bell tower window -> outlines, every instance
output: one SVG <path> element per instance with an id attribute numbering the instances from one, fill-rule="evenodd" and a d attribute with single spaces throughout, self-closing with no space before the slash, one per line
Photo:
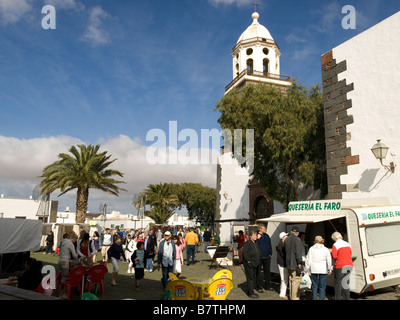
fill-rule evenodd
<path id="1" fill-rule="evenodd" d="M 253 72 L 253 59 L 248 59 L 246 63 L 247 67 L 247 74 L 252 74 Z"/>
<path id="2" fill-rule="evenodd" d="M 263 61 L 263 72 L 264 76 L 267 76 L 269 72 L 269 59 L 265 58 Z"/>

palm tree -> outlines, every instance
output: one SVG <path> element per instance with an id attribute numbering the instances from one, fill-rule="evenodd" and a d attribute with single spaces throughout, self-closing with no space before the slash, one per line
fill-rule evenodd
<path id="1" fill-rule="evenodd" d="M 169 207 L 175 207 L 179 205 L 179 201 L 177 195 L 173 193 L 171 186 L 167 183 L 160 183 L 155 185 L 151 183 L 143 192 L 146 196 L 146 203 L 152 206 Z"/>
<path id="2" fill-rule="evenodd" d="M 170 208 L 166 207 L 153 206 L 150 210 L 145 213 L 148 217 L 154 220 L 155 224 L 165 224 L 174 213 L 174 212 L 175 211 Z"/>
<path id="3" fill-rule="evenodd" d="M 140 194 L 146 196 L 146 204 L 149 204 L 151 207 L 150 211 L 146 211 L 146 215 L 151 218 L 157 223 L 162 224 L 166 223 L 170 217 L 174 214 L 176 208 L 179 204 L 178 196 L 174 194 L 172 189 L 170 185 L 166 183 L 161 183 L 157 184 L 151 184 L 145 189 Z M 136 207 L 138 207 L 141 198 L 140 196 L 136 203 Z"/>
<path id="4" fill-rule="evenodd" d="M 89 193 L 90 188 L 98 189 L 106 192 L 110 194 L 118 196 L 120 191 L 127 191 L 115 185 L 125 181 L 119 181 L 112 178 L 114 176 L 118 176 L 123 177 L 123 173 L 116 170 L 106 169 L 117 159 L 109 160 L 112 155 L 107 155 L 107 150 L 98 154 L 99 145 L 94 146 L 92 145 L 87 146 L 82 144 L 77 147 L 73 146 L 68 151 L 73 155 L 62 153 L 58 155 L 59 160 L 49 165 L 43 169 L 43 174 L 38 178 L 43 178 L 40 184 L 42 195 L 60 189 L 61 193 L 60 196 L 72 190 L 77 189 L 76 209 L 76 223 L 84 223 L 86 215 Z"/>

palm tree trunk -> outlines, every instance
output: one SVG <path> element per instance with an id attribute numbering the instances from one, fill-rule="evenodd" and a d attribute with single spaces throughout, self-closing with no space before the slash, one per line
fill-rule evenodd
<path id="1" fill-rule="evenodd" d="M 88 202 L 89 190 L 88 188 L 83 188 L 79 187 L 77 192 L 76 209 L 76 223 L 84 223 L 84 222 L 86 218 L 87 206 Z"/>

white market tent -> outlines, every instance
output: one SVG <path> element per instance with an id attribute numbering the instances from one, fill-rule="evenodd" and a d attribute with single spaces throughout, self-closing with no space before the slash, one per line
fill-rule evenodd
<path id="1" fill-rule="evenodd" d="M 40 249 L 40 245 L 42 234 L 43 224 L 41 220 L 20 219 L 6 218 L 2 218 L 0 221 L 0 254 L 24 252 L 27 251 L 37 251 Z"/>

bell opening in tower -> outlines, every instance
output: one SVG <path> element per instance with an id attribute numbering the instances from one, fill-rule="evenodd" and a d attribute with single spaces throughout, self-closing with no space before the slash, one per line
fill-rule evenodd
<path id="1" fill-rule="evenodd" d="M 264 76 L 267 76 L 269 73 L 269 59 L 265 58 L 263 61 L 263 72 Z"/>
<path id="2" fill-rule="evenodd" d="M 246 63 L 247 65 L 247 74 L 253 74 L 253 59 L 248 59 Z"/>

